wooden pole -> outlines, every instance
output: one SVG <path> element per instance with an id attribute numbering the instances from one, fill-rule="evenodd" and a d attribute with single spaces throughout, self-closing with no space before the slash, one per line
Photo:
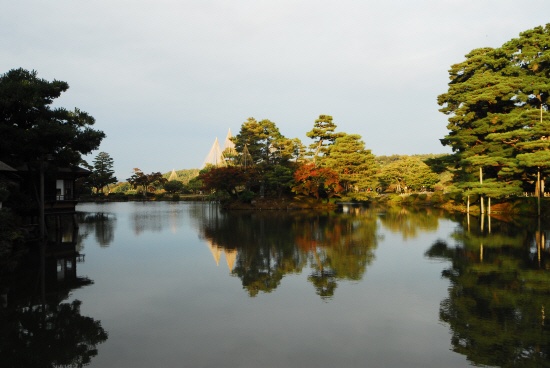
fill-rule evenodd
<path id="1" fill-rule="evenodd" d="M 540 188 L 541 190 L 540 181 L 540 167 L 538 167 L 537 180 L 537 187 L 538 207 L 538 216 L 540 219 L 541 211 L 541 193 Z"/>
<path id="2" fill-rule="evenodd" d="M 480 261 L 483 262 L 483 244 L 481 244 L 480 247 Z"/>
<path id="3" fill-rule="evenodd" d="M 541 235 L 540 226 L 540 216 L 539 219 L 539 225 L 538 230 L 535 234 L 535 240 L 537 243 L 537 251 L 539 262 L 539 269 L 540 267 L 540 261 L 541 243 L 541 238 L 540 233 Z"/>
<path id="4" fill-rule="evenodd" d="M 480 198 L 481 210 L 481 214 L 485 214 L 484 201 L 484 199 L 482 195 Z"/>
<path id="5" fill-rule="evenodd" d="M 480 196 L 481 210 L 481 214 L 484 214 L 485 212 L 484 205 L 484 201 L 483 196 Z M 483 182 L 482 175 L 482 167 L 479 168 L 480 184 L 484 183 Z"/>

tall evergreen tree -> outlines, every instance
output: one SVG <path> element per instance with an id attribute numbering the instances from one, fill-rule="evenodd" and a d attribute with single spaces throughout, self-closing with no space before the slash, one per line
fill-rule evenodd
<path id="1" fill-rule="evenodd" d="M 329 150 L 329 146 L 335 143 L 336 139 L 345 135 L 345 133 L 334 133 L 337 126 L 333 122 L 332 116 L 326 115 L 320 115 L 314 124 L 314 128 L 305 135 L 310 138 L 316 141 L 308 147 L 312 152 L 311 153 L 314 157 L 315 162 L 320 154 L 327 155 Z"/>
<path id="2" fill-rule="evenodd" d="M 537 193 L 541 187 L 540 181 L 534 179 L 540 176 L 540 171 L 550 167 L 550 118 L 548 111 L 550 100 L 550 23 L 543 27 L 538 27 L 521 33 L 519 38 L 507 42 L 502 48 L 518 71 L 522 81 L 521 91 L 516 98 L 520 107 L 514 117 L 514 129 L 508 132 L 491 134 L 488 138 L 494 141 L 503 143 L 513 148 L 520 167 L 530 180 L 536 181 Z"/>
<path id="3" fill-rule="evenodd" d="M 95 119 L 87 113 L 76 108 L 72 111 L 59 107 L 55 108 L 51 106 L 54 100 L 70 88 L 66 82 L 55 80 L 51 82 L 38 78 L 36 71 L 28 71 L 20 68 L 11 70 L 4 74 L 0 75 L 0 160 L 12 166 L 16 166 L 25 163 L 32 164 L 45 155 L 54 159 L 56 164 L 63 165 L 75 164 L 79 162 L 82 154 L 87 154 L 98 147 L 105 134 L 101 131 L 94 130 L 90 127 L 95 123 Z"/>
<path id="4" fill-rule="evenodd" d="M 88 179 L 89 184 L 99 192 L 103 192 L 103 188 L 108 185 L 117 183 L 117 179 L 114 175 L 113 164 L 114 166 L 114 161 L 107 152 L 100 152 L 96 157 L 93 162 L 93 169 L 92 173 Z"/>
<path id="5" fill-rule="evenodd" d="M 242 153 L 246 144 L 249 152 L 253 159 L 255 164 L 265 163 L 270 164 L 277 160 L 277 150 L 275 147 L 278 143 L 286 139 L 279 131 L 276 124 L 266 119 L 258 122 L 253 118 L 250 118 L 242 124 L 239 134 L 234 137 L 230 138 L 234 143 L 236 151 Z"/>
<path id="6" fill-rule="evenodd" d="M 550 145 L 543 138 L 550 135 L 550 131 L 544 121 L 548 109 L 550 44 L 549 32 L 550 24 L 544 28 L 539 27 L 520 34 L 520 38 L 512 40 L 497 49 L 486 48 L 474 50 L 466 56 L 468 60 L 452 66 L 450 73 L 449 92 L 438 96 L 438 103 L 444 107 L 440 111 L 450 116 L 447 128 L 451 131 L 441 142 L 453 148 L 453 154 L 450 158 L 455 167 L 455 185 L 472 193 L 496 197 L 521 192 L 526 183 L 520 180 L 534 177 L 534 169 L 528 168 L 542 164 L 541 151 L 548 149 Z M 535 121 L 536 110 L 539 112 L 539 120 Z"/>
<path id="7" fill-rule="evenodd" d="M 333 146 L 331 147 L 330 156 L 323 160 L 322 166 L 329 168 L 338 173 L 341 185 L 348 191 L 355 187 L 362 190 L 372 184 L 375 175 L 377 171 L 377 167 L 374 156 L 370 150 L 365 149 L 361 136 L 356 134 L 348 135 L 347 134 L 342 137 L 337 138 Z"/>

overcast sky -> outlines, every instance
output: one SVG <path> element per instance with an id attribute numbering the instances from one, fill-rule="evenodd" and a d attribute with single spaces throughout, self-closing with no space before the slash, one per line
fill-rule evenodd
<path id="1" fill-rule="evenodd" d="M 95 127 L 108 135 L 99 150 L 86 157 L 90 163 L 100 150 L 107 152 L 114 158 L 117 178 L 123 182 L 136 166 L 147 173 L 200 167 L 216 137 L 223 143 L 229 127 L 235 135 L 246 118 L 268 119 L 276 123 L 283 135 L 289 138 L 299 138 L 308 146 L 312 141 L 305 136 L 320 114 L 332 115 L 339 131 L 361 135 L 367 147 L 376 155 L 438 153 L 449 152 L 439 141 L 446 133 L 446 116 L 438 112 L 437 95 L 446 92 L 450 65 L 463 61 L 466 53 L 478 47 L 498 47 L 521 32 L 550 22 L 550 1 L 483 1 L 385 1 L 206 1 L 167 0 L 133 1 L 20 1 L 5 1 L 0 12 L 0 74 L 19 67 L 37 71 L 40 78 L 64 80 L 71 86 L 55 104 L 71 109 L 77 107 L 97 118 Z"/>

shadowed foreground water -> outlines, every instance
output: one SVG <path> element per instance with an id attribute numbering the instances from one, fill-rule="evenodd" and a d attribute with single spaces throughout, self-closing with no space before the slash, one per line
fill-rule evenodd
<path id="1" fill-rule="evenodd" d="M 19 278 L 12 282 L 5 307 L 1 307 L 0 358 L 15 366 L 30 353 L 44 366 L 145 367 L 460 367 L 472 365 L 507 366 L 549 366 L 549 350 L 550 266 L 545 224 L 532 219 L 522 221 L 451 214 L 435 209 L 387 209 L 345 206 L 334 212 L 222 212 L 216 205 L 204 203 L 133 203 L 79 204 L 79 233 L 66 233 L 50 246 L 46 266 L 46 306 L 40 305 L 36 277 L 30 270 L 27 284 Z"/>

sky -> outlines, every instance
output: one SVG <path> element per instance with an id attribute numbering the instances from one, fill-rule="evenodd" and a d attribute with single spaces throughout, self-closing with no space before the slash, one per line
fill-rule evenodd
<path id="1" fill-rule="evenodd" d="M 305 145 L 313 143 L 306 135 L 320 114 L 332 115 L 338 131 L 361 135 L 366 147 L 376 155 L 442 153 L 451 152 L 438 141 L 446 135 L 447 116 L 438 111 L 437 96 L 447 91 L 450 65 L 463 61 L 465 54 L 479 47 L 498 47 L 527 30 L 550 22 L 550 0 L 534 0 L 527 2 L 502 0 L 350 1 L 275 1 L 99 0 L 93 1 L 63 0 L 5 1 L 0 12 L 0 74 L 16 68 L 36 70 L 40 78 L 67 81 L 70 87 L 54 104 L 69 109 L 79 108 L 97 119 L 94 128 L 105 132 L 106 136 L 98 150 L 84 157 L 90 163 L 101 150 L 110 154 L 118 181 L 125 181 L 136 167 L 148 173 L 201 167 L 216 137 L 222 144 L 230 128 L 234 136 L 249 117 L 272 120 L 287 138 L 300 138 Z"/>

